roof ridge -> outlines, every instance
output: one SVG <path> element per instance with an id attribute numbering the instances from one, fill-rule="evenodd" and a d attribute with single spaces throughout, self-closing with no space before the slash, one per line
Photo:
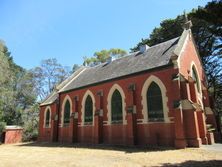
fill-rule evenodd
<path id="1" fill-rule="evenodd" d="M 186 30 L 186 28 L 181 35 L 176 48 L 175 47 L 174 54 L 177 54 L 175 55 L 179 56 L 181 51 L 182 50 L 187 37 L 191 31 L 189 30 L 191 29 Z"/>
<path id="2" fill-rule="evenodd" d="M 52 98 L 56 93 L 57 95 L 57 91 L 55 90 L 52 91 L 52 93 L 51 91 L 47 97 L 45 97 L 45 99 L 40 102 L 40 106 L 43 105 L 47 104 L 48 103 L 44 103 L 49 99 Z"/>
<path id="3" fill-rule="evenodd" d="M 78 73 L 82 71 L 82 70 L 86 68 L 87 67 L 82 66 L 74 72 L 67 78 L 59 84 L 56 86 L 56 89 L 60 90 L 61 89 L 68 83 L 65 82 L 70 82 L 68 81 L 72 80 L 72 78 L 76 76 L 77 74 L 78 76 Z"/>
<path id="4" fill-rule="evenodd" d="M 115 59 L 112 62 L 108 63 L 110 64 L 113 62 L 133 55 L 133 54 L 137 52 L 133 52 L 131 54 L 127 54 L 127 55 Z M 105 65 L 108 64 L 107 62 L 103 62 L 104 63 L 99 64 L 92 67 L 89 66 L 87 66 L 88 67 L 88 69 L 92 69 L 99 66 Z M 138 51 L 137 51 L 138 52 Z"/>
<path id="5" fill-rule="evenodd" d="M 134 51 L 136 52 L 132 52 L 124 56 L 118 58 L 112 61 L 110 64 L 113 62 L 121 59 L 124 58 L 131 56 L 133 56 L 141 51 Z M 149 47 L 148 50 L 152 48 L 163 44 L 169 42 L 173 40 L 175 40 L 181 37 L 179 36 L 177 37 L 176 37 L 172 39 L 159 43 Z M 101 65 L 103 65 L 107 64 L 107 62 L 103 62 L 103 63 L 96 65 L 92 67 L 89 67 L 89 69 L 92 69 Z"/>
<path id="6" fill-rule="evenodd" d="M 88 68 L 82 68 L 82 70 L 79 70 L 77 74 L 77 70 L 76 72 L 73 72 L 77 75 L 74 75 L 72 79 L 68 80 L 66 84 L 65 82 L 65 84 L 62 88 L 57 91 L 60 92 L 65 88 L 66 88 L 66 86 L 70 84 L 72 82 L 77 78 L 79 77 L 77 76 L 80 76 L 82 72 L 83 72 Z"/>
<path id="7" fill-rule="evenodd" d="M 158 46 L 171 41 L 174 40 L 179 39 L 181 37 L 179 36 L 177 37 L 176 37 L 172 39 L 159 43 L 149 47 L 148 49 L 150 49 L 150 48 Z"/>

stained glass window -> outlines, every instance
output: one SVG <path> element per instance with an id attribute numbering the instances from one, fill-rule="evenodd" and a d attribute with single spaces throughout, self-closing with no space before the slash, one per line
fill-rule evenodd
<path id="1" fill-rule="evenodd" d="M 91 96 L 88 95 L 85 102 L 85 122 L 87 123 L 91 123 L 93 120 L 93 104 Z"/>
<path id="2" fill-rule="evenodd" d="M 46 112 L 45 125 L 45 127 L 49 127 L 50 121 L 50 111 L 49 108 Z"/>
<path id="3" fill-rule="evenodd" d="M 64 124 L 68 124 L 70 121 L 70 102 L 67 100 L 65 104 L 64 117 Z"/>
<path id="4" fill-rule="evenodd" d="M 147 91 L 147 101 L 148 117 L 149 121 L 162 121 L 164 120 L 163 107 L 162 96 L 161 91 L 158 85 L 154 82 L 152 82 L 149 87 Z"/>
<path id="5" fill-rule="evenodd" d="M 113 93 L 111 100 L 111 110 L 112 120 L 113 122 L 118 121 L 122 121 L 122 98 L 120 92 L 117 90 L 116 89 Z"/>
<path id="6" fill-rule="evenodd" d="M 192 69 L 192 76 L 196 83 L 197 91 L 200 92 L 200 86 L 198 76 L 196 71 L 194 67 Z"/>

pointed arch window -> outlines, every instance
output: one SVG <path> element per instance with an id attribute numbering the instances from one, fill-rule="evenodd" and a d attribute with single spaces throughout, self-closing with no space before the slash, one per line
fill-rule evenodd
<path id="1" fill-rule="evenodd" d="M 199 80 L 196 69 L 193 67 L 192 68 L 192 78 L 194 79 L 196 87 L 198 92 L 200 93 L 200 85 Z"/>
<path id="2" fill-rule="evenodd" d="M 163 104 L 162 96 L 160 88 L 155 82 L 152 82 L 149 87 L 147 91 L 147 102 L 148 116 L 148 120 L 151 121 L 164 121 Z"/>
<path id="3" fill-rule="evenodd" d="M 50 112 L 49 108 L 46 112 L 45 119 L 45 127 L 50 127 Z"/>
<path id="4" fill-rule="evenodd" d="M 64 124 L 69 124 L 70 120 L 70 111 L 71 107 L 70 109 L 70 103 L 68 99 L 65 104 L 64 113 Z"/>
<path id="5" fill-rule="evenodd" d="M 92 123 L 93 119 L 93 104 L 92 99 L 90 95 L 88 95 L 85 102 L 85 116 L 84 120 L 85 118 L 84 122 L 87 123 Z"/>
<path id="6" fill-rule="evenodd" d="M 111 100 L 111 114 L 112 122 L 121 122 L 123 118 L 122 115 L 123 111 L 121 110 L 123 110 L 122 105 L 122 97 L 119 91 L 117 90 L 116 89 L 113 93 Z"/>

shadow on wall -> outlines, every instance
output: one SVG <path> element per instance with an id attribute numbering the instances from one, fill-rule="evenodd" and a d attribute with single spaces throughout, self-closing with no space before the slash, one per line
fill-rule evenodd
<path id="1" fill-rule="evenodd" d="M 160 165 L 163 167 L 222 167 L 222 160 L 211 160 L 209 161 L 186 161 L 182 163 L 174 164 L 167 163 Z"/>
<path id="2" fill-rule="evenodd" d="M 106 150 L 110 150 L 121 151 L 126 153 L 147 152 L 166 151 L 172 150 L 176 150 L 176 149 L 172 147 L 154 146 L 127 146 L 117 145 L 99 144 L 88 144 L 78 143 L 70 144 L 62 143 L 36 142 L 29 142 L 31 143 L 26 143 L 18 145 L 16 146 L 21 147 L 21 146 L 34 147 L 47 147 L 68 148 L 72 148 L 70 149 L 76 148 L 89 149 Z"/>

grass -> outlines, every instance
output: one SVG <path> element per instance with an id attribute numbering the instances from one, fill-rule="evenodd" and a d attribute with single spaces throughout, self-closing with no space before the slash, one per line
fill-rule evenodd
<path id="1" fill-rule="evenodd" d="M 43 166 L 45 167 L 49 166 L 56 167 L 70 166 L 77 167 L 97 167 L 101 166 L 108 167 L 132 167 L 161 166 L 201 166 L 206 167 L 210 166 L 215 167 L 222 167 L 222 151 L 220 152 L 203 150 L 204 149 L 186 149 L 176 150 L 171 148 L 157 147 L 148 147 L 144 148 L 130 147 L 122 147 L 98 145 L 89 145 L 73 144 L 73 145 L 53 143 L 52 144 L 44 143 L 20 143 L 22 144 L 6 145 L 0 145 L 0 166 L 3 167 L 33 167 L 37 166 L 39 167 Z"/>

